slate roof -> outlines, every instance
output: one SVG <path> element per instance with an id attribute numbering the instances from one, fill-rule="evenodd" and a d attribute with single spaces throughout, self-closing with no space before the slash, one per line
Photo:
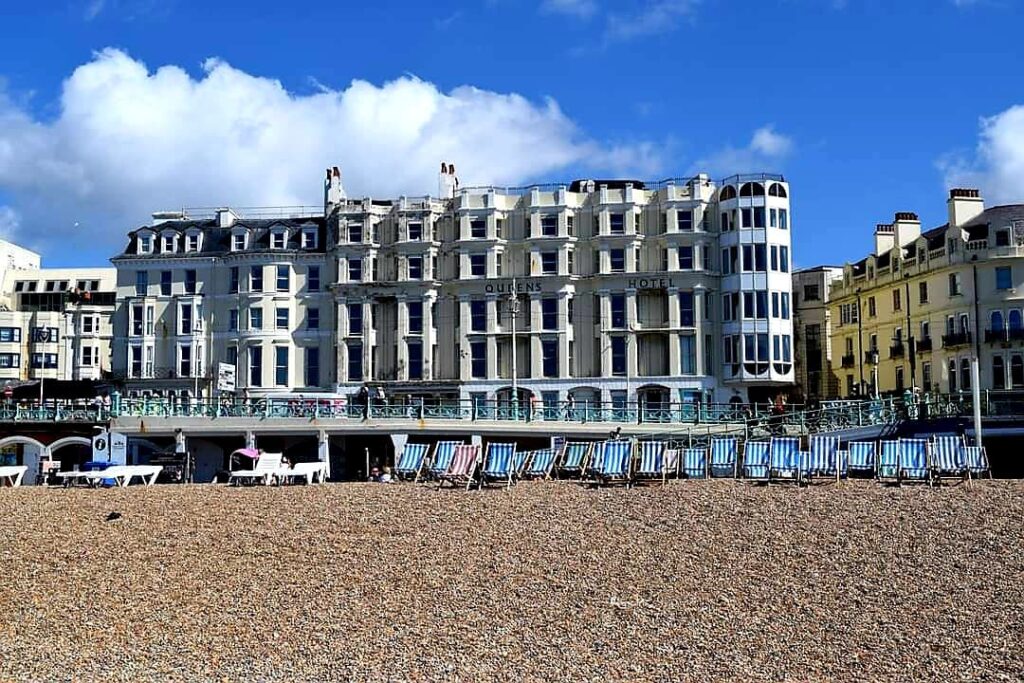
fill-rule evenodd
<path id="1" fill-rule="evenodd" d="M 230 252 L 232 232 L 240 228 L 247 228 L 250 232 L 249 252 L 270 251 L 270 234 L 274 227 L 288 227 L 290 232 L 286 249 L 315 253 L 326 253 L 327 237 L 327 223 L 323 216 L 308 217 L 271 219 L 239 219 L 230 227 L 219 227 L 216 218 L 172 220 L 153 225 L 142 226 L 128 233 L 129 240 L 124 252 L 114 258 L 165 257 L 170 254 L 157 251 L 152 254 L 143 255 L 137 253 L 137 238 L 141 231 L 152 231 L 158 240 L 161 233 L 172 230 L 180 234 L 178 254 L 183 254 L 183 236 L 187 231 L 197 228 L 204 233 L 201 251 L 187 253 L 191 255 L 222 255 Z M 317 245 L 315 249 L 300 249 L 301 228 L 315 226 L 318 230 Z"/>

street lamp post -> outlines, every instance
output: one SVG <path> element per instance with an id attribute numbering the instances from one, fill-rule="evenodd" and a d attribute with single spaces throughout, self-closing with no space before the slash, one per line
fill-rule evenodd
<path id="1" fill-rule="evenodd" d="M 516 282 L 514 277 L 512 281 L 511 291 L 508 298 L 511 318 L 511 374 L 512 398 L 514 414 L 517 420 L 519 413 L 518 388 L 517 345 L 517 320 L 519 305 Z"/>

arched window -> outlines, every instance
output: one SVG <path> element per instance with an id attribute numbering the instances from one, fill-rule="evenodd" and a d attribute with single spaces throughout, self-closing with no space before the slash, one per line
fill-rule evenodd
<path id="1" fill-rule="evenodd" d="M 739 195 L 741 197 L 764 196 L 765 194 L 764 186 L 760 183 L 752 182 L 748 182 L 743 185 L 740 190 Z"/>
<path id="2" fill-rule="evenodd" d="M 720 192 L 719 201 L 725 201 L 736 198 L 736 188 L 730 185 L 726 185 Z"/>
<path id="3" fill-rule="evenodd" d="M 1011 382 L 1012 388 L 1019 388 L 1024 386 L 1024 357 L 1018 354 L 1012 356 L 1011 361 Z"/>
<path id="4" fill-rule="evenodd" d="M 768 194 L 771 196 L 785 198 L 788 196 L 785 186 L 779 183 L 774 183 L 769 186 Z"/>
<path id="5" fill-rule="evenodd" d="M 1004 326 L 1004 320 L 1003 315 L 1001 311 L 993 311 L 991 314 L 991 328 L 993 332 L 1001 332 L 1005 329 Z"/>
<path id="6" fill-rule="evenodd" d="M 1000 390 L 1005 388 L 1005 363 L 1003 357 L 998 355 L 993 357 L 992 362 L 992 383 L 993 389 Z"/>
<path id="7" fill-rule="evenodd" d="M 1021 330 L 1024 326 L 1024 321 L 1022 321 L 1022 314 L 1020 309 L 1010 309 L 1008 316 L 1008 328 L 1011 330 Z"/>
<path id="8" fill-rule="evenodd" d="M 962 358 L 960 364 L 960 382 L 961 390 L 966 391 L 971 389 L 971 378 L 970 361 L 966 358 Z"/>

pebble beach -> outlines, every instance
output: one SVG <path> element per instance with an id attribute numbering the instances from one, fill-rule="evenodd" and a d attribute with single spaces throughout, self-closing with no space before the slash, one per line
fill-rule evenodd
<path id="1" fill-rule="evenodd" d="M 0 505 L 0 681 L 98 680 L 261 681 L 914 681 L 1016 681 L 1024 678 L 1024 481 L 983 481 L 969 487 L 893 488 L 857 481 L 803 488 L 754 486 L 732 481 L 676 482 L 630 489 L 589 490 L 573 482 L 526 482 L 509 491 L 438 490 L 424 485 L 337 484 L 289 487 L 162 486 L 107 490 L 1 489 Z"/>

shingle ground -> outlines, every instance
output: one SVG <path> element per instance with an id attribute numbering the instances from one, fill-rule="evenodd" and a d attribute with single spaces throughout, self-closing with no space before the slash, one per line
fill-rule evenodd
<path id="1" fill-rule="evenodd" d="M 458 680 L 462 681 L 829 680 L 1021 680 L 1024 676 L 1024 482 L 981 482 L 970 488 L 887 488 L 866 481 L 799 489 L 714 481 L 594 491 L 566 482 L 525 483 L 508 492 L 439 491 L 418 485 L 347 484 L 289 488 L 161 487 L 114 490 L 0 489 L 0 680 Z"/>

